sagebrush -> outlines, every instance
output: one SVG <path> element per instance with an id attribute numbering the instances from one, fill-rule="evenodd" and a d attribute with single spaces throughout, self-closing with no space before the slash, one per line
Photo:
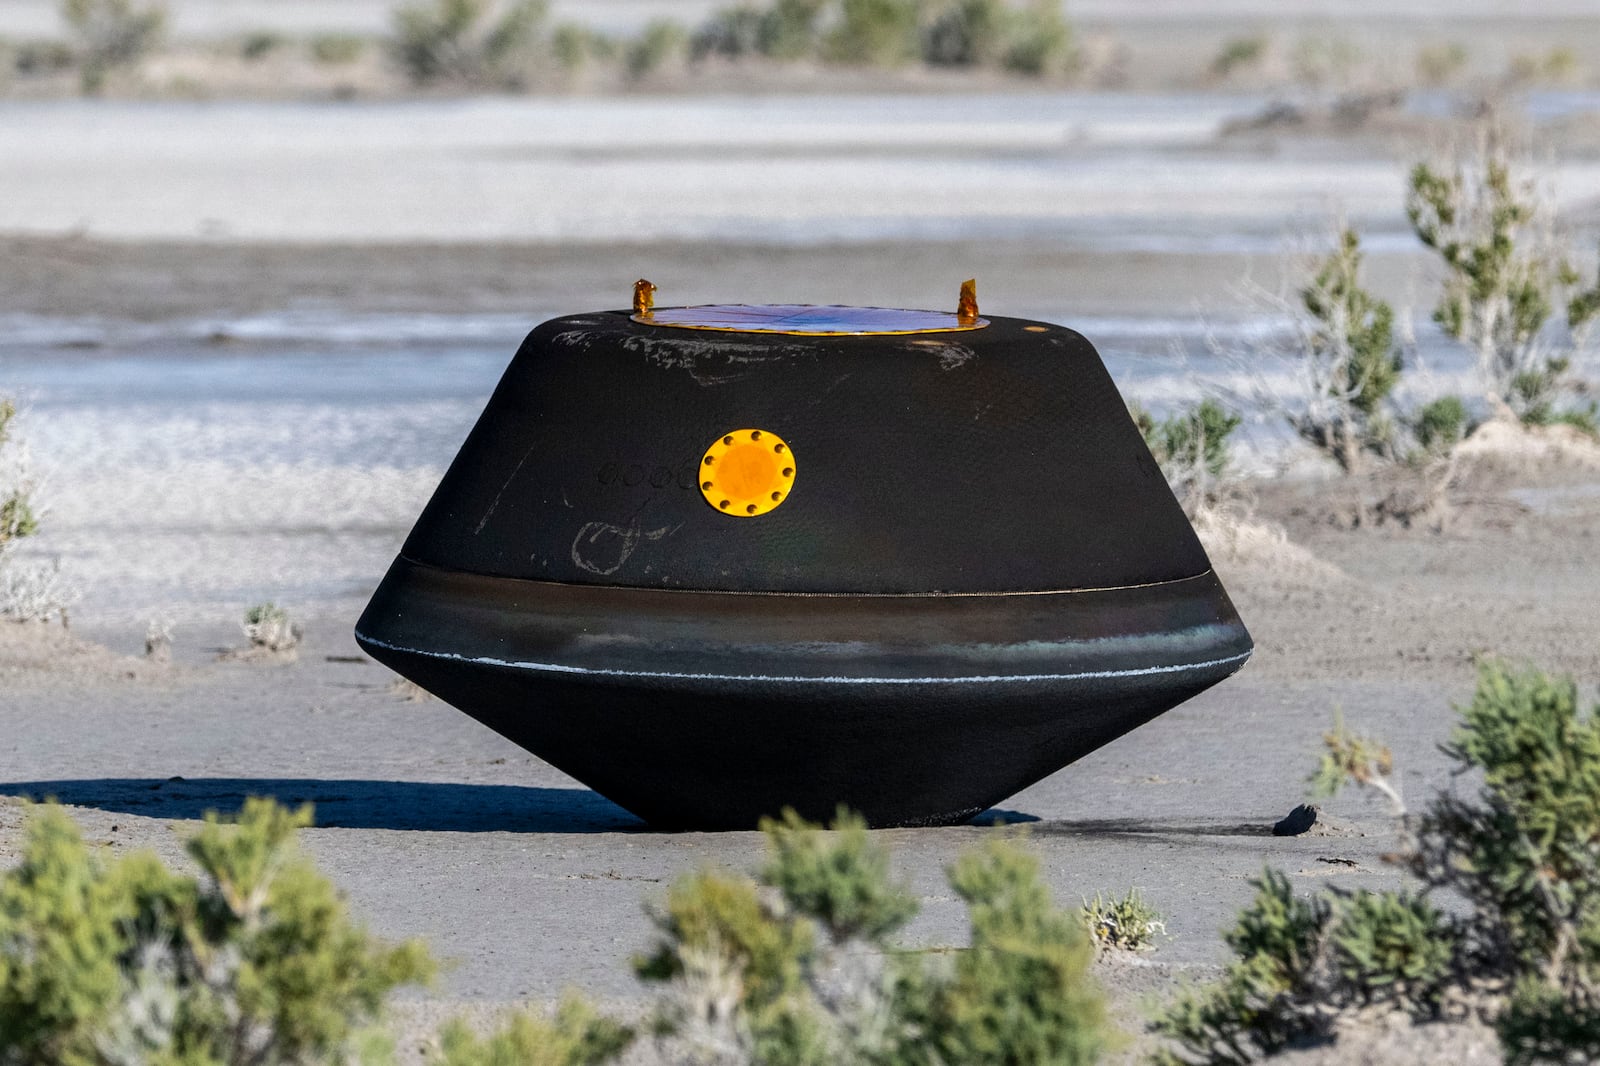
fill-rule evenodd
<path id="1" fill-rule="evenodd" d="M 1179 500 L 1190 513 L 1214 500 L 1232 465 L 1231 437 L 1242 423 L 1242 418 L 1210 397 L 1159 420 L 1138 405 L 1130 405 L 1130 413 L 1147 446 Z"/>
<path id="2" fill-rule="evenodd" d="M 1405 366 L 1399 319 L 1391 305 L 1362 285 L 1363 252 L 1358 232 L 1341 223 L 1333 227 L 1330 242 L 1291 259 L 1282 289 L 1275 292 L 1247 284 L 1246 293 L 1263 313 L 1284 319 L 1287 329 L 1236 345 L 1209 337 L 1210 349 L 1247 381 L 1247 402 L 1274 420 L 1280 419 L 1301 439 L 1348 473 L 1360 473 L 1370 461 L 1395 459 L 1403 451 L 1397 432 L 1410 423 L 1391 401 Z"/>
<path id="3" fill-rule="evenodd" d="M 61 0 L 60 12 L 75 40 L 82 90 L 89 94 L 100 93 L 113 70 L 134 65 L 157 45 L 165 29 L 167 14 L 164 4 L 156 2 L 137 3 L 133 0 Z"/>
<path id="4" fill-rule="evenodd" d="M 1480 783 L 1436 796 L 1420 814 L 1408 814 L 1393 778 L 1393 758 L 1382 744 L 1336 724 L 1312 784 L 1324 796 L 1348 781 L 1384 793 L 1399 817 L 1403 849 L 1393 859 L 1415 879 L 1417 891 L 1295 893 L 1285 875 L 1268 870 L 1257 883 L 1257 897 L 1225 938 L 1237 955 L 1217 984 L 1184 992 L 1157 1021 L 1155 1030 L 1170 1039 L 1156 1059 L 1165 1064 L 1236 1064 L 1254 1061 L 1301 1039 L 1330 1037 L 1337 1019 L 1352 1009 L 1378 1007 L 1436 1020 L 1450 1011 L 1476 1013 L 1496 1027 L 1508 1063 L 1590 1062 L 1600 1053 L 1600 824 L 1600 712 L 1581 709 L 1574 682 L 1487 661 L 1480 666 L 1477 689 L 1444 750 L 1454 763 L 1454 779 Z M 1458 902 L 1447 910 L 1434 897 Z"/>
<path id="5" fill-rule="evenodd" d="M 12 556 L 20 542 L 40 533 L 40 511 L 35 499 L 37 487 L 30 474 L 27 453 L 15 437 L 17 410 L 13 400 L 0 396 L 0 619 L 23 622 L 61 620 L 65 625 L 68 608 L 77 600 L 77 590 L 61 576 L 59 561 L 34 565 L 20 566 Z"/>
<path id="6" fill-rule="evenodd" d="M 250 800 L 233 826 L 211 816 L 186 847 L 200 876 L 173 873 L 148 853 L 107 861 L 88 849 L 73 823 L 59 809 L 43 808 L 31 816 L 21 862 L 0 879 L 0 1063 L 159 1064 L 202 1066 L 344 1062 L 373 1048 L 371 1029 L 392 989 L 429 980 L 435 967 L 421 943 L 383 945 L 351 921 L 337 892 L 295 851 L 295 831 L 310 822 L 310 809 L 290 811 L 265 800 Z"/>
<path id="7" fill-rule="evenodd" d="M 634 1042 L 632 1029 L 602 1014 L 584 1000 L 571 994 L 564 998 L 552 1017 L 547 1019 L 523 1013 L 514 1014 L 493 1031 L 481 1037 L 458 1019 L 447 1023 L 438 1036 L 437 1053 L 428 1060 L 435 1066 L 595 1066 L 615 1060 Z"/>
<path id="8" fill-rule="evenodd" d="M 241 628 L 249 643 L 252 650 L 285 655 L 296 650 L 304 635 L 303 627 L 286 610 L 270 600 L 248 608 L 244 615 Z"/>
<path id="9" fill-rule="evenodd" d="M 523 83 L 530 50 L 541 37 L 547 6 L 544 0 L 415 0 L 394 10 L 393 54 L 405 73 L 418 85 L 441 83 L 470 88 L 517 88 Z"/>
<path id="10" fill-rule="evenodd" d="M 1146 900 L 1138 888 L 1133 888 L 1126 895 L 1108 897 L 1099 892 L 1092 900 L 1085 900 L 1080 911 L 1080 917 L 1098 947 L 1103 951 L 1122 951 L 1138 953 L 1154 950 L 1157 938 L 1166 934 L 1164 916 Z"/>
<path id="11" fill-rule="evenodd" d="M 638 964 L 640 975 L 667 988 L 656 1018 L 660 1049 L 667 1061 L 687 1063 L 814 1064 L 852 1063 L 915 1066 L 1034 1063 L 1087 1064 L 1096 1060 L 1109 1039 L 1102 995 L 1088 972 L 1094 949 L 1078 915 L 1054 906 L 1033 858 L 1012 843 L 998 841 L 957 861 L 947 871 L 952 889 L 967 905 L 972 928 L 970 947 L 953 955 L 900 950 L 892 938 L 917 912 L 917 898 L 891 879 L 887 852 L 872 841 L 860 819 L 842 811 L 830 834 L 791 816 L 764 824 L 771 856 L 758 881 L 709 871 L 676 884 L 655 919 L 660 941 Z"/>
<path id="12" fill-rule="evenodd" d="M 856 817 L 842 811 L 830 833 L 792 816 L 764 824 L 770 855 L 758 879 L 708 871 L 681 879 L 653 915 L 658 940 L 636 969 L 660 994 L 647 1022 L 666 1062 L 763 1066 L 848 1063 L 917 1066 L 1094 1063 L 1110 1037 L 1101 993 L 1088 971 L 1094 950 L 1080 915 L 1054 906 L 1034 859 L 1013 842 L 998 839 L 948 868 L 951 890 L 967 904 L 971 945 L 957 952 L 905 950 L 893 939 L 917 913 L 919 899 L 893 878 L 888 855 Z M 31 814 L 21 862 L 0 878 L 0 1064 L 104 1066 L 384 1066 L 393 1050 L 378 1027 L 392 991 L 431 980 L 436 966 L 420 942 L 384 945 L 351 921 L 337 892 L 297 853 L 295 836 L 312 814 L 252 798 L 232 825 L 210 814 L 187 848 L 199 876 L 175 873 L 147 853 L 110 861 L 88 847 L 61 809 L 47 806 Z M 598 1066 L 619 1061 L 635 1041 L 635 1030 L 570 993 L 550 1016 L 514 1014 L 483 1035 L 452 1021 L 428 1045 L 428 1060 L 443 1066 Z"/>
<path id="13" fill-rule="evenodd" d="M 1393 454 L 1393 425 L 1385 407 L 1402 373 L 1403 362 L 1395 337 L 1395 317 L 1392 307 L 1360 284 L 1362 255 L 1358 233 L 1345 227 L 1338 232 L 1336 245 L 1298 292 L 1306 317 L 1303 338 L 1306 372 L 1308 376 L 1307 403 L 1288 417 L 1299 436 L 1336 460 L 1346 472 L 1359 469 L 1366 454 Z"/>
<path id="14" fill-rule="evenodd" d="M 21 539 L 35 535 L 40 527 L 33 500 L 34 487 L 27 474 L 25 459 L 14 455 L 17 450 L 14 433 L 17 411 L 14 401 L 0 396 L 0 565 L 4 562 L 5 553 Z"/>
<path id="15" fill-rule="evenodd" d="M 1480 381 L 1490 404 L 1504 406 L 1527 423 L 1547 423 L 1564 417 L 1558 407 L 1568 387 L 1567 375 L 1576 357 L 1585 350 L 1589 331 L 1600 308 L 1600 276 L 1589 285 L 1576 268 L 1536 183 L 1518 172 L 1502 134 L 1493 125 L 1482 132 L 1475 150 L 1448 164 L 1417 163 L 1411 171 L 1406 209 L 1417 237 L 1437 254 L 1446 272 L 1445 283 L 1433 316 L 1441 328 L 1473 351 Z M 1587 407 L 1566 414 L 1567 420 L 1592 425 L 1595 409 Z M 1559 327 L 1552 336 L 1551 322 L 1559 315 Z"/>
<path id="16" fill-rule="evenodd" d="M 755 56 L 788 61 L 808 59 L 845 65 L 891 67 L 917 62 L 936 67 L 991 67 L 1031 78 L 1059 74 L 1071 68 L 1074 48 L 1073 32 L 1054 0 L 809 0 L 777 0 L 763 7 L 747 4 L 721 9 L 695 29 L 690 53 L 697 58 L 716 56 L 733 59 Z"/>

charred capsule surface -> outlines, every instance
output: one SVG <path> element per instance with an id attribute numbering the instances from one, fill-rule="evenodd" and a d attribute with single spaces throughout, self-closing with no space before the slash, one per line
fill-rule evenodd
<path id="1" fill-rule="evenodd" d="M 846 308 L 634 309 L 557 318 L 530 333 L 358 625 L 357 639 L 378 659 L 649 821 L 665 827 L 746 828 L 787 806 L 820 818 L 845 802 L 879 825 L 962 821 L 1231 674 L 1249 657 L 1251 642 L 1092 345 L 1069 328 L 1018 319 Z"/>

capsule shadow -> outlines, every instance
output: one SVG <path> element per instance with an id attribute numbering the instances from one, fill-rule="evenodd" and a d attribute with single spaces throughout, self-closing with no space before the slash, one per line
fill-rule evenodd
<path id="1" fill-rule="evenodd" d="M 161 819 L 198 820 L 213 811 L 226 815 L 238 812 L 247 797 L 267 797 L 289 806 L 313 803 L 317 827 L 442 832 L 575 833 L 650 832 L 644 822 L 597 793 L 587 789 L 435 782 L 321 779 L 224 778 L 98 778 L 0 783 L 0 795 Z M 1039 821 L 1035 815 L 996 808 L 973 819 L 975 826 L 1009 825 Z"/>
<path id="2" fill-rule="evenodd" d="M 201 819 L 208 810 L 228 814 L 238 811 L 248 796 L 268 797 L 290 806 L 313 803 L 318 827 L 449 832 L 596 833 L 641 831 L 645 823 L 589 789 L 456 783 L 367 780 L 239 778 L 102 778 L 0 783 L 0 794 L 39 800 L 54 799 L 64 804 L 163 819 Z"/>

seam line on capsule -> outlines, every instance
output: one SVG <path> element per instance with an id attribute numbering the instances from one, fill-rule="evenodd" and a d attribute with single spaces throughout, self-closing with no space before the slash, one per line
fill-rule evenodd
<path id="1" fill-rule="evenodd" d="M 455 577 L 510 581 L 562 589 L 614 591 L 669 596 L 684 596 L 852 600 L 864 602 L 942 599 L 953 600 L 1005 599 L 1031 597 L 1047 597 L 1141 590 L 1201 581 L 1216 574 L 1211 567 L 1192 575 L 1130 584 L 1058 589 L 994 591 L 937 591 L 902 593 L 747 590 L 636 586 L 613 586 L 482 573 L 456 570 L 414 558 L 402 552 L 396 560 L 415 568 Z"/>
<path id="2" fill-rule="evenodd" d="M 1119 670 L 1088 671 L 1067 674 L 997 675 L 909 678 L 817 676 L 731 675 L 708 673 L 603 669 L 476 656 L 408 648 L 372 638 L 356 632 L 357 640 L 392 651 L 475 664 L 572 675 L 671 680 L 756 682 L 845 685 L 888 685 L 1010 683 L 1061 680 L 1087 680 L 1167 674 L 1240 663 L 1250 658 L 1252 651 L 1203 662 Z"/>

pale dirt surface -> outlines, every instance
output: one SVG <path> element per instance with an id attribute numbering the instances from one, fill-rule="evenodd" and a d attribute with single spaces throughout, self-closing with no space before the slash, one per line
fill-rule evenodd
<path id="1" fill-rule="evenodd" d="M 1055 91 L 945 96 L 863 95 L 851 96 L 539 97 L 363 103 L 0 101 L 0 232 L 154 242 L 451 244 L 508 242 L 568 247 L 654 242 L 790 245 L 992 239 L 1051 241 L 1091 248 L 1197 250 L 1254 246 L 1267 260 L 1295 221 L 1312 230 L 1339 211 L 1375 238 L 1404 234 L 1403 189 L 1410 163 L 1448 140 L 1451 131 L 1411 122 L 1373 131 L 1358 151 L 1324 137 L 1224 138 L 1224 129 L 1259 115 L 1272 101 L 1260 95 L 1208 94 L 1156 96 Z M 1574 154 L 1542 166 L 1554 205 L 1580 215 L 1594 207 L 1600 161 Z M 1550 101 L 1564 113 L 1594 111 L 1593 92 Z"/>
<path id="2" fill-rule="evenodd" d="M 144 846 L 181 862 L 181 840 L 206 809 L 231 809 L 251 793 L 317 805 L 319 827 L 304 834 L 307 847 L 373 929 L 388 937 L 425 936 L 453 966 L 439 988 L 396 1013 L 413 1054 L 442 1017 L 460 1010 L 485 1023 L 510 1004 L 547 1002 L 574 985 L 629 1013 L 644 1002 L 626 961 L 650 942 L 642 906 L 682 873 L 709 864 L 749 871 L 762 857 L 755 833 L 662 835 L 436 700 L 410 701 L 352 645 L 350 626 L 437 472 L 416 468 L 402 479 L 248 465 L 204 484 L 242 519 L 214 518 L 181 492 L 160 511 L 178 524 L 157 538 L 85 502 L 141 498 L 109 476 L 83 502 L 58 483 L 59 517 L 76 546 L 63 568 L 140 580 L 149 560 L 119 559 L 119 545 L 168 543 L 185 583 L 224 582 L 244 571 L 263 584 L 308 581 L 305 565 L 335 566 L 331 591 L 296 602 L 310 634 L 297 663 L 217 662 L 218 652 L 242 644 L 236 608 L 196 607 L 178 618 L 174 666 L 142 662 L 143 620 L 96 607 L 96 588 L 77 611 L 71 643 L 54 629 L 0 628 L 0 795 L 57 796 L 96 842 L 113 851 Z M 1394 745 L 1405 793 L 1416 802 L 1447 783 L 1437 745 L 1472 686 L 1472 657 L 1485 651 L 1530 658 L 1593 684 L 1600 674 L 1593 539 L 1600 528 L 1600 476 L 1589 452 L 1488 436 L 1458 473 L 1442 533 L 1429 524 L 1350 527 L 1349 516 L 1406 484 L 1317 480 L 1251 483 L 1239 521 L 1206 530 L 1216 565 L 1258 642 L 1257 656 L 1238 677 L 1005 802 L 1007 827 L 886 831 L 898 868 L 924 900 L 910 943 L 955 945 L 965 938 L 962 909 L 943 882 L 942 867 L 991 832 L 1027 831 L 1062 902 L 1137 885 L 1168 914 L 1169 941 L 1138 963 L 1100 966 L 1123 1028 L 1138 1031 L 1147 1004 L 1184 980 L 1205 978 L 1225 957 L 1218 933 L 1251 895 L 1249 879 L 1271 863 L 1306 888 L 1398 885 L 1380 857 L 1394 842 L 1381 807 L 1352 795 L 1327 804 L 1319 830 L 1298 838 L 1272 838 L 1269 827 L 1304 797 L 1304 781 L 1334 710 Z M 352 249 L 291 250 L 265 249 L 259 285 L 210 258 L 226 283 L 189 263 L 199 295 L 149 280 L 141 264 L 189 262 L 190 249 L 90 245 L 92 267 L 61 274 L 107 309 L 134 307 L 146 291 L 193 310 L 228 292 L 240 307 L 278 308 L 337 279 L 351 260 L 380 267 L 383 257 Z M 1307 1054 L 1306 1063 L 1473 1061 L 1478 1034 L 1377 1027 Z M 432 304 L 395 266 L 373 299 Z M 0 807 L 0 863 L 15 859 L 24 812 Z M 466 280 L 491 276 L 477 265 L 529 250 L 460 251 Z M 773 251 L 782 263 L 849 262 L 844 251 Z M 253 537 L 248 523 L 267 505 L 294 520 Z M 355 407 L 326 433 L 378 432 Z M 320 493 L 337 514 L 330 529 L 304 524 Z M 776 291 L 782 268 L 761 275 L 755 250 L 741 261 Z M 139 435 L 104 420 L 112 448 Z M 84 247 L 21 243 L 66 259 Z M 361 525 L 362 508 L 385 507 L 383 523 Z M 184 584 L 160 593 L 181 601 Z"/>
<path id="3" fill-rule="evenodd" d="M 1263 284 L 1274 285 L 1280 264 L 1269 239 L 1259 253 L 1101 249 L 1070 241 L 875 241 L 776 246 L 735 242 L 594 243 L 578 246 L 544 243 L 366 243 L 295 245 L 218 242 L 128 242 L 0 235 L 0 314 L 158 321 L 292 309 L 352 312 L 486 312 L 527 315 L 529 328 L 544 314 L 627 306 L 634 278 L 655 279 L 675 303 L 774 301 L 837 302 L 854 294 L 884 306 L 931 306 L 947 293 L 952 307 L 962 278 L 977 275 L 985 308 L 1012 315 L 1047 306 L 1068 317 L 1080 312 L 1135 315 L 1191 312 L 1202 301 L 1226 311 L 1240 308 L 1227 283 L 1253 270 Z M 1405 289 L 1423 268 L 1421 257 L 1409 249 L 1374 253 L 1368 264 L 1375 282 Z"/>
<path id="4" fill-rule="evenodd" d="M 940 306 L 974 273 L 987 310 L 1146 333 L 1152 360 L 1176 320 L 1249 311 L 1229 285 L 1247 274 L 1271 287 L 1281 236 L 1338 203 L 1376 226 L 1367 282 L 1425 314 L 1432 275 L 1401 229 L 1398 180 L 1417 145 L 1378 137 L 1222 136 L 1222 121 L 1259 105 L 1112 100 L 1019 103 L 997 127 L 933 104 L 920 127 L 876 97 L 859 111 L 867 132 L 787 101 L 753 148 L 730 145 L 712 103 L 669 109 L 642 149 L 613 134 L 626 109 L 610 104 L 560 114 L 560 152 L 533 152 L 556 105 L 497 101 L 385 111 L 364 125 L 357 110 L 150 105 L 0 104 L 0 238 L 0 390 L 42 380 L 23 422 L 54 506 L 27 562 L 55 559 L 85 587 L 70 633 L 0 625 L 0 797 L 55 796 L 109 853 L 148 846 L 173 862 L 200 815 L 258 793 L 318 808 L 304 845 L 383 937 L 424 936 L 454 968 L 396 1013 L 410 1053 L 447 1013 L 479 1018 L 579 986 L 626 1013 L 644 1002 L 626 961 L 650 942 L 643 906 L 683 873 L 708 864 L 749 871 L 763 855 L 757 834 L 661 834 L 438 701 L 410 699 L 353 645 L 350 627 L 523 331 L 550 314 L 624 305 L 633 278 L 652 277 L 674 304 L 734 299 Z M 1381 857 L 1394 840 L 1382 807 L 1355 794 L 1329 802 L 1312 834 L 1276 839 L 1269 827 L 1298 803 L 1333 711 L 1393 744 L 1402 786 L 1414 805 L 1448 783 L 1438 745 L 1473 685 L 1473 657 L 1495 652 L 1600 681 L 1599 467 L 1590 451 L 1487 434 L 1455 474 L 1442 515 L 1373 524 L 1378 503 L 1425 491 L 1417 476 L 1253 481 L 1205 538 L 1259 650 L 1239 676 L 1005 802 L 992 825 L 882 833 L 923 905 L 910 944 L 963 943 L 964 911 L 942 880 L 946 863 L 993 832 L 1026 832 L 1061 902 L 1137 886 L 1167 914 L 1169 937 L 1152 956 L 1099 965 L 1123 1027 L 1138 1030 L 1146 1003 L 1225 960 L 1221 937 L 1264 864 L 1284 868 L 1302 888 L 1398 885 Z M 1483 1031 L 1395 1028 L 1379 1021 L 1299 1055 L 1302 1066 L 1485 1061 Z M 222 661 L 245 605 L 276 596 L 307 624 L 307 640 L 294 663 Z M 1596 220 L 1594 153 L 1585 148 L 1559 169 L 1570 217 Z M 167 610 L 176 624 L 172 666 L 140 660 L 145 617 Z M 722 196 L 776 167 L 804 199 L 790 217 L 780 195 Z M 1449 11 L 1487 43 L 1509 7 L 1485 0 Z M 15 860 L 25 811 L 0 803 L 0 865 Z M 722 228 L 713 239 L 654 222 L 681 204 Z M 708 145 L 738 155 L 733 178 L 695 161 Z M 1246 24 L 1265 9 L 1253 0 L 1213 7 Z M 407 369 L 403 388 L 372 367 L 380 356 Z M 934 208 L 949 216 L 935 233 L 910 225 Z M 646 183 L 660 152 L 668 155 L 666 186 Z M 588 115 L 614 131 L 585 145 Z M 950 130 L 981 133 L 979 149 L 962 149 Z M 972 189 L 988 196 L 981 213 L 961 215 Z M 804 240 L 813 222 L 849 236 Z M 307 19 L 335 5 L 282 5 Z M 1412 18 L 1439 5 L 1384 5 Z M 667 151 L 685 129 L 694 151 Z"/>
<path id="5" fill-rule="evenodd" d="M 1180 219 L 1184 230 L 1248 229 L 1261 217 L 1322 216 L 1337 198 L 1352 216 L 1397 226 L 1404 161 L 1379 157 L 1335 161 L 1301 149 L 1272 155 L 1180 151 L 1207 143 L 1228 119 L 1248 117 L 1262 105 L 1248 101 L 1185 102 L 1172 113 L 1115 97 L 1028 95 L 949 97 L 590 99 L 518 98 L 308 106 L 268 103 L 0 102 L 0 231 L 135 240 L 236 240 L 252 242 L 550 242 L 581 244 L 702 239 L 765 244 L 858 241 L 877 234 L 921 240 L 988 234 L 1059 236 L 1146 232 L 1157 219 Z M 1557 178 L 1570 198 L 1600 184 L 1600 163 L 1562 162 Z"/>
<path id="6" fill-rule="evenodd" d="M 1327 804 L 1320 828 L 1300 838 L 1273 838 L 1269 826 L 1302 799 L 1320 735 L 1338 706 L 1356 728 L 1381 734 L 1395 747 L 1402 786 L 1414 803 L 1447 783 L 1437 745 L 1451 725 L 1451 703 L 1471 694 L 1473 655 L 1492 650 L 1576 673 L 1590 693 L 1600 669 L 1591 538 L 1600 525 L 1600 478 L 1579 468 L 1513 466 L 1518 473 L 1462 477 L 1451 531 L 1340 528 L 1309 506 L 1361 488 L 1338 482 L 1262 489 L 1251 522 L 1288 528 L 1294 541 L 1254 540 L 1246 549 L 1213 540 L 1217 565 L 1258 643 L 1257 657 L 1238 677 L 1007 801 L 999 817 L 1012 827 L 885 831 L 897 868 L 923 898 L 923 913 L 906 936 L 914 944 L 961 943 L 963 910 L 941 881 L 943 864 L 990 833 L 1026 831 L 1061 901 L 1137 885 L 1168 914 L 1169 939 L 1144 960 L 1100 967 L 1124 1026 L 1136 1030 L 1148 1001 L 1182 979 L 1201 978 L 1225 957 L 1217 933 L 1250 895 L 1248 880 L 1269 863 L 1287 870 L 1303 888 L 1398 885 L 1380 857 L 1394 842 L 1381 808 L 1354 795 Z M 116 627 L 92 632 L 110 651 L 67 650 L 46 659 L 38 650 L 59 636 L 17 626 L 0 629 L 7 698 L 0 705 L 0 795 L 53 795 L 69 805 L 91 839 L 114 851 L 145 846 L 178 861 L 182 836 L 205 809 L 234 807 L 249 793 L 317 804 L 319 827 L 305 834 L 306 846 L 374 928 L 388 937 L 424 936 L 454 965 L 438 992 L 399 1011 L 411 1045 L 460 1002 L 484 1020 L 508 1003 L 548 1001 L 571 984 L 632 1012 L 642 1000 L 625 961 L 649 943 L 641 902 L 659 897 L 674 877 L 705 864 L 751 870 L 763 851 L 757 834 L 653 834 L 611 804 L 435 700 L 412 702 L 393 692 L 388 672 L 359 657 L 348 635 L 352 614 L 337 610 L 308 618 L 309 640 L 296 664 L 215 662 L 216 652 L 243 639 L 220 623 L 180 633 L 174 667 L 153 667 L 133 658 L 143 633 Z M 1408 1057 L 1424 1046 L 1469 1062 L 1481 1032 L 1391 1030 L 1385 1021 L 1296 1061 L 1316 1064 L 1448 1060 Z M 0 859 L 15 856 L 23 811 L 0 807 Z"/>

